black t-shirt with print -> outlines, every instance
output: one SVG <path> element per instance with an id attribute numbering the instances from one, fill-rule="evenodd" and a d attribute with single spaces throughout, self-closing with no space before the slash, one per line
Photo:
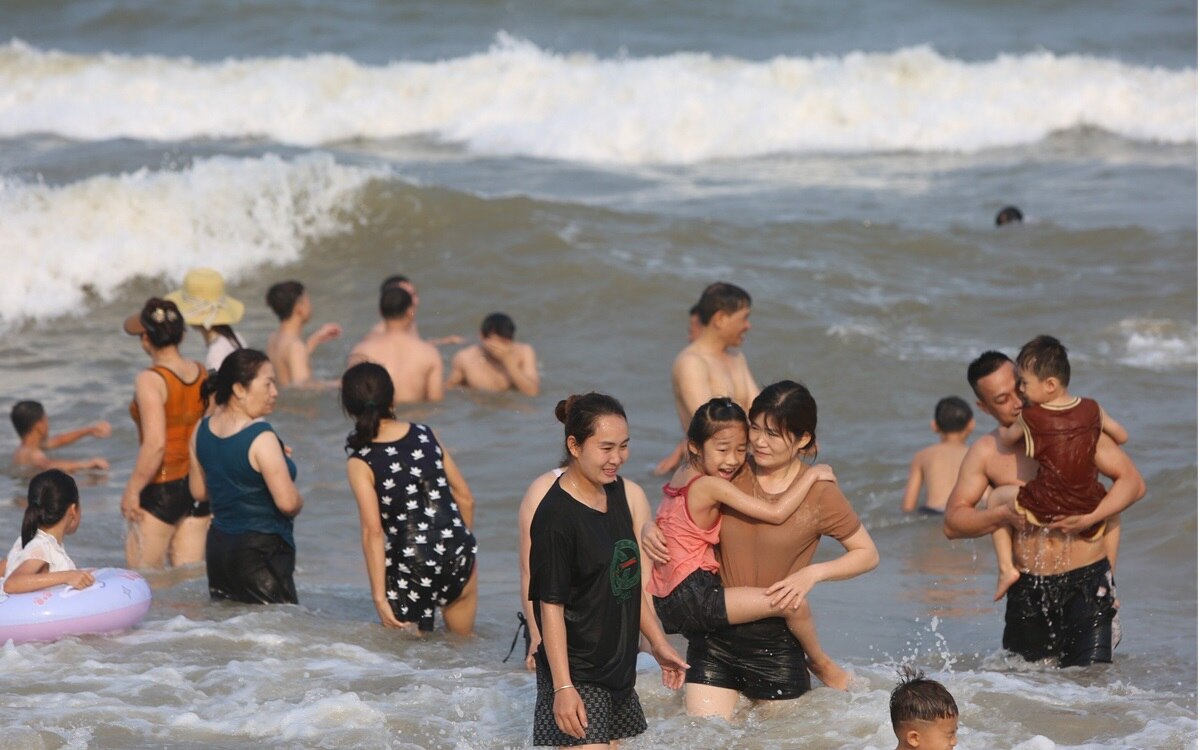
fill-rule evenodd
<path id="1" fill-rule="evenodd" d="M 571 682 L 595 683 L 619 692 L 635 686 L 641 600 L 641 565 L 623 479 L 605 485 L 608 512 L 601 513 L 575 500 L 561 486 L 561 478 L 551 487 L 535 513 L 531 526 L 530 575 L 529 600 L 564 605 Z M 536 657 L 548 669 L 543 643 Z M 534 611 L 537 624 L 542 629 L 541 608 L 535 604 Z"/>

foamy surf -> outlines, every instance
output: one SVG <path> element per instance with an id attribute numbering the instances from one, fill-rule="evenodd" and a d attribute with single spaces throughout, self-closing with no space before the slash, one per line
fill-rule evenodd
<path id="1" fill-rule="evenodd" d="M 253 267 L 295 261 L 308 243 L 346 230 L 358 192 L 383 171 L 340 165 L 328 154 L 310 154 L 290 161 L 271 155 L 254 159 L 218 157 L 196 161 L 181 172 L 141 170 L 113 176 L 98 176 L 60 187 L 0 178 L 0 262 L 7 271 L 0 276 L 0 322 L 8 324 L 24 319 L 55 317 L 81 309 L 88 292 L 109 299 L 120 285 L 138 276 L 165 277 L 175 283 L 194 265 L 212 266 L 233 279 Z"/>
<path id="2" fill-rule="evenodd" d="M 884 53 L 852 53 L 842 56 L 793 56 L 757 61 L 694 53 L 638 58 L 599 58 L 590 54 L 559 54 L 501 33 L 492 48 L 477 54 L 433 62 L 400 62 L 370 67 L 343 56 L 321 55 L 200 62 L 185 58 L 109 54 L 81 55 L 41 50 L 15 40 L 0 49 L 0 137 L 49 132 L 79 140 L 130 138 L 171 141 L 199 138 L 251 137 L 301 145 L 422 135 L 464 144 L 475 152 L 614 164 L 686 163 L 792 152 L 967 151 L 1034 143 L 1065 129 L 1098 128 L 1129 139 L 1177 144 L 1195 142 L 1197 71 L 1133 65 L 1111 59 L 1046 52 L 1002 55 L 990 61 L 968 62 L 945 57 L 926 45 Z"/>

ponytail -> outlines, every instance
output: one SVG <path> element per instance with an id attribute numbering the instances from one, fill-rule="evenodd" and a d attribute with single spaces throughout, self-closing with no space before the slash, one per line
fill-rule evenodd
<path id="1" fill-rule="evenodd" d="M 394 386 L 388 371 L 378 364 L 364 362 L 353 366 L 343 374 L 341 388 L 341 402 L 344 412 L 354 420 L 354 429 L 348 434 L 345 445 L 347 452 L 358 451 L 373 442 L 378 435 L 382 419 L 396 419 L 392 407 L 394 396 Z"/>
<path id="2" fill-rule="evenodd" d="M 70 506 L 79 504 L 79 489 L 71 476 L 58 469 L 51 469 L 40 473 L 31 479 L 28 491 L 28 503 L 23 517 L 21 535 L 22 549 L 32 541 L 40 527 L 52 526 L 62 520 Z"/>

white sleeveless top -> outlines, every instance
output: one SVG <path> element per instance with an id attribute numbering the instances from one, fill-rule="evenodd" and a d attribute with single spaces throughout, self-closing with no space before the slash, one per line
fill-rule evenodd
<path id="1" fill-rule="evenodd" d="M 36 559 L 47 563 L 49 567 L 46 572 L 62 572 L 76 569 L 76 566 L 66 552 L 63 546 L 50 534 L 38 528 L 35 537 L 22 549 L 20 537 L 15 541 L 7 556 L 7 566 L 4 579 L 0 579 L 0 590 L 2 588 L 4 580 L 23 563 L 31 559 Z"/>

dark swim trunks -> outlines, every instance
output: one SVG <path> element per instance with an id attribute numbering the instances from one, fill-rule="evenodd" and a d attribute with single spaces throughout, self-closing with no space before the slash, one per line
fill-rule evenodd
<path id="1" fill-rule="evenodd" d="M 690 574 L 673 589 L 667 597 L 653 597 L 656 612 L 666 633 L 703 634 L 729 625 L 724 592 L 720 579 L 715 573 L 698 568 Z"/>
<path id="2" fill-rule="evenodd" d="M 937 509 L 926 506 L 919 506 L 918 511 L 921 515 L 943 517 L 945 512 L 944 509 Z"/>
<path id="3" fill-rule="evenodd" d="M 1115 613 L 1113 592 L 1108 574 L 1111 567 L 1106 559 L 1088 566 L 1059 575 L 1043 576 L 1023 574 L 1008 591 L 1003 639 L 1003 647 L 1030 661 L 1055 658 L 1059 667 L 1086 666 L 1095 663 L 1112 663 L 1112 624 Z"/>
<path id="4" fill-rule="evenodd" d="M 293 578 L 295 566 L 295 550 L 281 535 L 250 532 L 238 534 L 225 534 L 214 526 L 209 528 L 206 547 L 206 567 L 211 599 L 226 599 L 252 604 L 299 603 Z"/>
<path id="5" fill-rule="evenodd" d="M 211 513 L 209 501 L 196 502 L 191 494 L 187 476 L 180 479 L 147 485 L 139 495 L 139 504 L 142 509 L 167 524 L 174 525 L 186 517 L 208 517 Z"/>
<path id="6" fill-rule="evenodd" d="M 753 700 L 785 700 L 799 697 L 812 689 L 805 652 L 788 628 L 783 618 L 771 618 L 754 622 L 729 626 L 703 636 L 690 637 L 687 653 L 688 669 L 686 679 L 688 683 L 707 685 L 735 690 Z"/>

